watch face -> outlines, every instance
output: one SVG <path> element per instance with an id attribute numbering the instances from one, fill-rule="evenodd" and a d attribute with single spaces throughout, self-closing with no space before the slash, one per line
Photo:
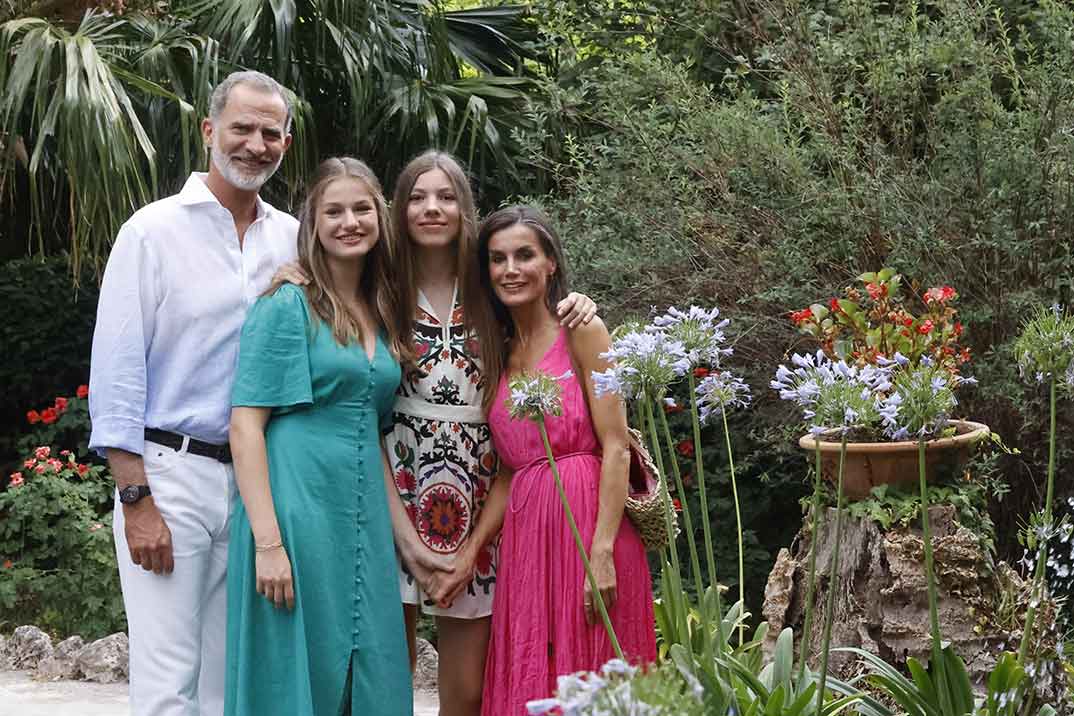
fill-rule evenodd
<path id="1" fill-rule="evenodd" d="M 121 503 L 126 504 L 131 504 L 136 502 L 145 495 L 149 494 L 148 486 L 130 485 L 119 491 L 119 498 Z"/>

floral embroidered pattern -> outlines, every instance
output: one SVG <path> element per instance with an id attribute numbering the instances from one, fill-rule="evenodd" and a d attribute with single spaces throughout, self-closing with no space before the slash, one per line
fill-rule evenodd
<path id="1" fill-rule="evenodd" d="M 442 553 L 452 553 L 459 547 L 469 528 L 472 516 L 468 502 L 457 488 L 447 483 L 440 483 L 422 493 L 419 503 L 417 515 L 418 519 L 416 527 L 426 543 L 435 551 Z"/>
<path id="2" fill-rule="evenodd" d="M 395 412 L 392 432 L 386 436 L 394 483 L 423 542 L 438 554 L 451 554 L 457 551 L 472 530 L 498 468 L 488 426 L 483 422 L 456 422 L 447 417 L 436 419 Z M 447 331 L 427 306 L 420 306 L 413 325 L 413 338 L 418 356 L 415 369 L 405 376 L 399 391 L 400 396 L 419 399 L 434 406 L 479 406 L 481 374 L 476 342 L 466 330 L 462 311 L 455 306 Z M 457 611 L 437 612 L 465 617 L 489 614 L 496 571 L 496 544 L 491 544 L 477 554 L 474 580 L 456 601 Z M 404 584 L 414 585 L 413 577 L 403 570 Z"/>

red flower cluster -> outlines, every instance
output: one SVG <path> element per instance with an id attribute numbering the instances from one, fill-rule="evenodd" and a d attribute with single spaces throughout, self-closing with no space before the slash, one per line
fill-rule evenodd
<path id="1" fill-rule="evenodd" d="M 57 475 L 66 469 L 75 470 L 80 477 L 84 477 L 91 469 L 89 465 L 81 463 L 76 460 L 75 454 L 68 450 L 62 450 L 59 455 L 66 459 L 51 458 L 51 449 L 47 446 L 41 446 L 35 449 L 33 457 L 26 459 L 23 463 L 23 469 L 30 470 L 34 473 L 40 475 L 50 472 Z M 10 477 L 9 486 L 14 487 L 24 484 L 24 479 L 21 473 L 13 473 Z"/>
<path id="2" fill-rule="evenodd" d="M 703 379 L 710 374 L 710 369 L 703 367 L 696 367 L 693 372 L 695 378 L 699 379 Z"/>
<path id="3" fill-rule="evenodd" d="M 801 310 L 791 312 L 790 315 L 792 321 L 797 325 L 801 325 L 807 321 L 812 320 L 813 316 L 811 308 L 808 307 Z"/>
<path id="4" fill-rule="evenodd" d="M 54 404 L 40 411 L 34 410 L 29 410 L 26 414 L 27 422 L 32 425 L 39 423 L 47 425 L 55 423 L 60 416 L 67 411 L 70 398 L 59 396 L 54 399 Z M 89 390 L 88 385 L 82 384 L 76 390 L 76 397 L 80 399 L 84 399 L 88 397 Z"/>
<path id="5" fill-rule="evenodd" d="M 675 446 L 678 453 L 686 457 L 693 457 L 695 453 L 695 448 L 692 440 L 682 440 Z"/>
<path id="6" fill-rule="evenodd" d="M 926 318 L 917 328 L 918 333 L 925 335 L 930 334 L 934 327 L 934 324 L 932 320 Z"/>
<path id="7" fill-rule="evenodd" d="M 926 303 L 933 303 L 935 302 L 944 303 L 958 296 L 957 292 L 951 286 L 943 286 L 930 288 L 924 292 L 923 297 Z"/>
<path id="8" fill-rule="evenodd" d="M 888 294 L 888 288 L 887 284 L 878 284 L 874 282 L 866 283 L 866 290 L 871 298 L 876 301 Z"/>

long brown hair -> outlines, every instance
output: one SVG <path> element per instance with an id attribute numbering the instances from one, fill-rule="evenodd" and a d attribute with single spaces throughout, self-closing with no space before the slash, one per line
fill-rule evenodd
<path id="1" fill-rule="evenodd" d="M 495 399 L 499 382 L 505 370 L 510 340 L 515 334 L 514 322 L 508 310 L 497 296 L 492 285 L 489 267 L 489 242 L 496 233 L 516 225 L 523 225 L 533 231 L 546 255 L 554 260 L 556 269 L 547 282 L 545 305 L 555 316 L 556 306 L 568 293 L 566 261 L 561 242 L 550 221 L 538 208 L 526 205 L 514 205 L 496 211 L 482 222 L 477 236 L 477 263 L 476 270 L 481 298 L 467 304 L 467 312 L 479 342 L 483 377 L 483 407 L 487 414 Z"/>
<path id="2" fill-rule="evenodd" d="M 407 216 L 410 195 L 420 175 L 436 169 L 443 171 L 454 189 L 460 213 L 460 230 L 457 239 L 456 275 L 465 316 L 465 307 L 484 300 L 474 276 L 474 248 L 476 244 L 477 222 L 474 198 L 470 183 L 459 161 L 449 154 L 438 150 L 427 150 L 411 160 L 404 168 L 396 181 L 391 210 L 395 229 L 392 252 L 399 296 L 399 310 L 412 321 L 416 314 L 417 300 L 417 280 L 413 246 L 409 231 Z"/>
<path id="3" fill-rule="evenodd" d="M 391 272 L 392 261 L 391 220 L 379 180 L 366 164 L 349 156 L 325 159 L 318 167 L 300 211 L 297 249 L 299 266 L 312 279 L 305 289 L 310 308 L 332 331 L 334 338 L 343 345 L 362 339 L 360 325 L 354 316 L 346 309 L 344 299 L 333 284 L 322 244 L 319 240 L 317 223 L 318 209 L 326 189 L 332 182 L 342 178 L 353 178 L 364 184 L 373 200 L 377 215 L 379 239 L 366 256 L 358 291 L 378 323 L 387 333 L 389 350 L 397 360 L 406 363 L 413 361 L 413 348 L 411 340 L 411 317 L 399 312 L 398 284 Z"/>

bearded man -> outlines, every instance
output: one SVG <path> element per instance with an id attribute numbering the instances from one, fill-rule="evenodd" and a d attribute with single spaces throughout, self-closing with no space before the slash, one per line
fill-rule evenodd
<path id="1" fill-rule="evenodd" d="M 202 132 L 211 157 L 208 172 L 191 174 L 180 193 L 153 203 L 136 212 L 121 228 L 109 258 L 101 289 L 92 352 L 90 388 L 91 447 L 107 456 L 117 489 L 113 526 L 130 638 L 130 705 L 133 716 L 220 716 L 223 711 L 224 687 L 228 518 L 236 493 L 228 443 L 231 390 L 241 328 L 248 308 L 266 288 L 279 265 L 295 260 L 297 220 L 262 201 L 257 192 L 278 168 L 290 143 L 291 109 L 284 89 L 273 79 L 256 71 L 230 74 L 214 91 Z"/>

